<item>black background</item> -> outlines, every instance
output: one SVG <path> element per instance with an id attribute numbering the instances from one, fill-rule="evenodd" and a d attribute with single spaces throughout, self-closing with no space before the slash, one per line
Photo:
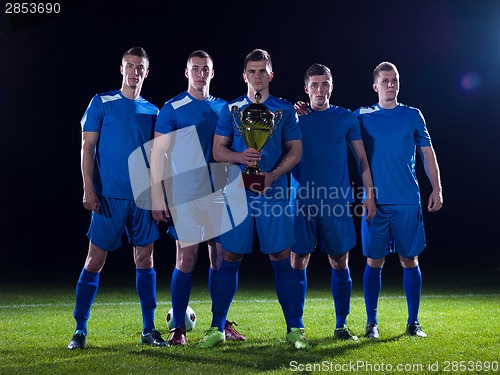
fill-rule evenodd
<path id="1" fill-rule="evenodd" d="M 214 57 L 215 75 L 211 89 L 213 95 L 230 100 L 247 91 L 241 76 L 244 56 L 254 48 L 266 48 L 272 55 L 275 75 L 270 92 L 292 102 L 308 99 L 303 90 L 303 73 L 310 64 L 320 62 L 332 68 L 335 84 L 332 103 L 354 110 L 360 106 L 374 104 L 378 99 L 370 87 L 373 67 L 383 60 L 394 62 L 399 68 L 401 84 L 399 101 L 419 108 L 425 116 L 441 168 L 445 204 L 440 212 L 424 216 L 427 233 L 427 249 L 421 256 L 422 267 L 431 275 L 446 271 L 453 277 L 461 279 L 463 272 L 476 272 L 498 279 L 500 265 L 495 233 L 500 229 L 498 216 L 500 115 L 500 1 L 345 1 L 299 2 L 270 0 L 266 2 L 236 2 L 224 5 L 218 2 L 130 2 L 60 1 L 62 11 L 57 16 L 7 15 L 4 7 L 0 16 L 0 48 L 1 198 L 2 278 L 21 278 L 76 280 L 85 258 L 88 243 L 86 236 L 90 215 L 81 205 L 80 144 L 80 120 L 92 96 L 99 92 L 118 89 L 122 83 L 119 68 L 123 52 L 133 46 L 143 46 L 150 55 L 150 73 L 144 84 L 142 95 L 160 108 L 166 100 L 187 88 L 184 72 L 186 56 L 195 49 L 204 49 Z M 172 241 L 165 237 L 159 241 L 155 255 L 159 278 L 169 280 L 175 257 Z M 124 267 L 134 268 L 129 249 L 110 255 L 105 271 L 119 275 Z M 271 271 L 261 254 L 257 253 L 245 260 L 241 275 L 267 274 Z M 358 282 L 364 265 L 359 244 L 351 253 L 351 267 Z M 324 254 L 314 254 L 310 267 L 316 267 L 314 274 L 327 276 L 329 268 Z M 418 166 L 424 207 L 429 193 L 429 184 L 419 159 Z M 199 260 L 200 275 L 206 273 L 207 253 L 202 251 Z"/>

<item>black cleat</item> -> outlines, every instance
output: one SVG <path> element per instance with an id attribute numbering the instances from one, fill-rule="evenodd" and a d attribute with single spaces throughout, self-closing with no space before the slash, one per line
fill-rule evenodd
<path id="1" fill-rule="evenodd" d="M 377 324 L 371 322 L 367 324 L 365 332 L 365 337 L 369 339 L 379 339 L 379 330 Z"/>
<path id="2" fill-rule="evenodd" d="M 427 337 L 427 335 L 422 329 L 419 323 L 418 322 L 414 322 L 412 323 L 407 325 L 406 332 L 406 334 L 415 337 Z"/>
<path id="3" fill-rule="evenodd" d="M 170 345 L 161 337 L 161 336 L 160 332 L 159 332 L 155 329 L 154 329 L 147 334 L 141 334 L 141 343 L 159 347 L 165 347 Z"/>
<path id="4" fill-rule="evenodd" d="M 72 341 L 68 344 L 67 349 L 71 350 L 78 349 L 84 349 L 86 345 L 86 337 L 83 331 L 76 331 L 72 337 Z"/>
<path id="5" fill-rule="evenodd" d="M 346 325 L 343 326 L 345 327 L 340 328 L 336 328 L 334 332 L 334 336 L 339 339 L 346 340 L 358 340 L 358 337 L 354 335 L 352 335 L 350 331 Z"/>

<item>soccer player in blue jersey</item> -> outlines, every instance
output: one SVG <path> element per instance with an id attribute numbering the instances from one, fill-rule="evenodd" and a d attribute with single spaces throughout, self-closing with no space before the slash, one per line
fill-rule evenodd
<path id="1" fill-rule="evenodd" d="M 298 282 L 294 275 L 290 262 L 290 247 L 293 241 L 293 229 L 290 214 L 288 213 L 287 174 L 299 161 L 302 147 L 300 130 L 296 113 L 291 104 L 270 94 L 269 86 L 274 75 L 271 57 L 267 51 L 260 49 L 255 49 L 246 56 L 243 67 L 243 78 L 247 85 L 247 93 L 226 105 L 220 114 L 214 139 L 214 158 L 219 162 L 236 164 L 242 168 L 258 163 L 263 172 L 265 189 L 263 195 L 247 189 L 248 215 L 242 223 L 221 236 L 223 259 L 215 280 L 212 301 L 212 325 L 197 345 L 202 348 L 209 348 L 224 341 L 224 323 L 238 286 L 238 271 L 244 254 L 252 253 L 254 234 L 259 238 L 261 251 L 269 256 L 274 271 L 276 292 L 285 317 L 287 328 L 287 340 L 300 350 L 309 346 L 304 336 L 304 328 L 298 295 Z M 233 121 L 230 110 L 233 105 L 243 110 L 256 101 L 255 95 L 258 91 L 261 95 L 261 102 L 272 112 L 280 108 L 283 112 L 282 119 L 276 130 L 264 146 L 261 152 L 246 146 Z"/>
<path id="2" fill-rule="evenodd" d="M 121 238 L 125 231 L 133 249 L 133 255 L 136 268 L 136 286 L 142 309 L 143 326 L 141 342 L 155 346 L 168 346 L 154 325 L 154 314 L 156 306 L 156 275 L 153 262 L 153 244 L 159 237 L 158 228 L 149 211 L 139 208 L 134 200 L 128 169 L 128 156 L 138 147 L 151 140 L 158 111 L 157 107 L 151 104 L 140 96 L 143 83 L 148 74 L 149 57 L 142 47 L 134 47 L 123 53 L 120 71 L 123 77 L 121 89 L 95 95 L 91 101 L 81 121 L 82 133 L 81 160 L 81 168 L 83 180 L 83 206 L 92 212 L 90 227 L 87 235 L 90 240 L 87 257 L 76 287 L 76 302 L 74 313 L 77 328 L 67 349 L 82 349 L 86 346 L 87 324 L 91 307 L 98 290 L 100 272 L 104 266 L 108 253 L 117 250 L 121 245 Z"/>
<path id="3" fill-rule="evenodd" d="M 420 192 L 415 170 L 416 148 L 418 148 L 423 161 L 424 168 L 432 187 L 427 206 L 428 212 L 435 212 L 441 209 L 443 202 L 439 168 L 428 130 L 424 118 L 418 109 L 399 103 L 397 99 L 400 87 L 399 74 L 395 65 L 389 62 L 382 62 L 373 71 L 373 89 L 378 95 L 378 103 L 370 107 L 359 108 L 354 112 L 358 116 L 375 187 L 377 212 L 375 217 L 370 222 L 362 222 L 362 238 L 363 252 L 367 259 L 363 281 L 367 316 L 366 337 L 373 339 L 379 338 L 377 315 L 378 299 L 381 289 L 381 275 L 386 256 L 392 252 L 397 252 L 403 269 L 403 283 L 408 307 L 407 334 L 418 337 L 427 336 L 419 324 L 418 316 L 421 294 L 422 279 L 418 260 L 418 256 L 426 247 Z"/>
<path id="4" fill-rule="evenodd" d="M 304 78 L 304 88 L 309 97 L 310 108 L 307 115 L 298 116 L 302 134 L 303 150 L 300 163 L 291 170 L 291 190 L 290 203 L 292 208 L 294 225 L 295 242 L 292 246 L 291 260 L 294 271 L 301 284 L 302 307 L 305 303 L 307 288 L 307 277 L 306 272 L 311 254 L 317 246 L 327 254 L 332 270 L 330 285 L 336 313 L 336 326 L 334 336 L 341 339 L 358 339 L 349 333 L 346 322 L 350 309 L 350 301 L 352 285 L 348 263 L 349 252 L 356 243 L 356 235 L 351 207 L 356 194 L 350 184 L 348 165 L 348 146 L 355 156 L 366 194 L 363 204 L 366 222 L 370 221 L 376 213 L 371 174 L 357 118 L 350 110 L 329 104 L 334 85 L 330 69 L 323 64 L 313 64 L 306 70 Z"/>
<path id="5" fill-rule="evenodd" d="M 214 74 L 213 59 L 208 53 L 202 50 L 197 50 L 188 55 L 185 75 L 188 80 L 188 89 L 167 101 L 159 113 L 155 128 L 155 142 L 153 148 L 153 160 L 157 161 L 168 151 L 169 143 L 169 137 L 164 136 L 180 129 L 194 126 L 204 155 L 199 155 L 201 161 L 197 162 L 194 150 L 186 150 L 186 158 L 191 165 L 202 165 L 214 162 L 212 154 L 213 139 L 219 112 L 227 103 L 223 100 L 210 95 L 210 84 Z M 180 240 L 174 226 L 170 224 L 168 231 L 176 241 L 176 265 L 172 274 L 171 285 L 171 293 L 173 310 L 174 328 L 168 341 L 170 345 L 186 345 L 185 314 L 189 299 L 192 286 L 192 273 L 197 260 L 199 243 L 195 240 L 190 243 Z M 183 196 L 182 200 L 187 202 L 210 194 L 212 191 L 210 179 L 199 178 L 200 168 L 188 168 L 194 171 L 183 176 L 177 176 L 171 191 L 176 197 Z M 216 238 L 207 240 L 210 264 L 208 281 L 210 294 L 212 294 L 213 281 L 222 259 L 222 251 L 219 240 Z M 195 225 L 194 231 L 203 231 L 203 227 L 195 219 L 215 213 L 202 210 L 196 212 L 176 212 L 179 219 L 178 225 L 187 226 Z M 153 216 L 157 222 L 166 222 L 170 215 L 169 209 L 162 194 L 156 196 L 159 204 L 154 203 Z M 244 340 L 247 339 L 236 331 L 234 322 L 226 321 L 225 326 L 226 340 Z M 183 210 L 187 205 L 180 205 L 176 210 Z M 172 168 L 181 168 L 175 164 Z M 204 172 L 208 173 L 208 169 L 204 167 Z"/>

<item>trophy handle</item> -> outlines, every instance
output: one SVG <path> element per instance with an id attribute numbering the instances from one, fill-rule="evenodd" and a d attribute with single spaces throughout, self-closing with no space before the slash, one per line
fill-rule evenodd
<path id="1" fill-rule="evenodd" d="M 234 124 L 240 133 L 241 134 L 243 135 L 243 128 L 241 124 L 241 115 L 239 107 L 235 105 L 234 104 L 231 108 L 231 116 Z"/>
<path id="2" fill-rule="evenodd" d="M 274 113 L 273 125 L 270 130 L 269 132 L 269 136 L 271 136 L 277 128 L 279 125 L 281 121 L 283 116 L 283 112 L 281 109 L 277 109 Z"/>

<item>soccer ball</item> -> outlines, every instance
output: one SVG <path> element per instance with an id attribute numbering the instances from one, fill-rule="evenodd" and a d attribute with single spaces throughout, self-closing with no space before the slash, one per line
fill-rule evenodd
<path id="1" fill-rule="evenodd" d="M 187 307 L 185 315 L 185 319 L 186 331 L 190 331 L 195 327 L 197 318 L 196 319 L 196 315 L 194 311 L 191 307 L 187 306 Z M 167 326 L 170 330 L 174 328 L 173 309 L 172 307 L 168 312 L 166 316 L 166 322 Z"/>

